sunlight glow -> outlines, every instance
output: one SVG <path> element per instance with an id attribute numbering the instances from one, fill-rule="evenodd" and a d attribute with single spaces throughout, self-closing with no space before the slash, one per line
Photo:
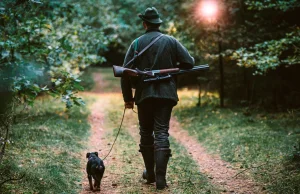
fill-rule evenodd
<path id="1" fill-rule="evenodd" d="M 218 10 L 218 7 L 216 2 L 214 1 L 203 1 L 201 4 L 200 9 L 199 11 L 201 15 L 207 18 L 215 18 L 217 14 Z"/>

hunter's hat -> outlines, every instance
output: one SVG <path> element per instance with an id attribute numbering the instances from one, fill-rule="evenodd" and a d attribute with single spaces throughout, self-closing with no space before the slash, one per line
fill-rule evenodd
<path id="1" fill-rule="evenodd" d="M 141 13 L 137 15 L 142 19 L 142 20 L 153 24 L 161 24 L 163 21 L 160 19 L 159 14 L 156 8 L 155 7 L 151 7 L 150 9 L 150 7 L 145 10 L 144 14 Z"/>

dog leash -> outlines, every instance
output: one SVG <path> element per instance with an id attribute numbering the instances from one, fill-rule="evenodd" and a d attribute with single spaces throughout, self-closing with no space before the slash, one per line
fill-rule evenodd
<path id="1" fill-rule="evenodd" d="M 124 109 L 122 118 L 118 131 L 113 143 L 108 153 L 103 159 L 104 160 L 108 157 L 111 152 L 114 145 L 120 132 L 123 122 L 125 114 L 126 108 L 126 106 Z"/>
<path id="2" fill-rule="evenodd" d="M 108 153 L 103 159 L 104 160 L 108 157 L 112 150 L 117 139 L 121 129 L 123 122 L 125 114 L 126 108 L 124 108 L 122 119 L 118 130 L 117 134 L 111 147 Z M 133 112 L 136 113 L 137 113 L 137 112 L 132 109 Z"/>

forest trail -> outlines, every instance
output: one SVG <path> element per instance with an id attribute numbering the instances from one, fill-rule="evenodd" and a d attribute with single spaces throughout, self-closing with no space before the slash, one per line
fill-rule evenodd
<path id="1" fill-rule="evenodd" d="M 101 151 L 108 152 L 109 147 L 108 146 L 109 143 L 105 137 L 105 123 L 104 110 L 107 103 L 107 99 L 110 97 L 105 97 L 105 95 L 91 94 L 98 100 L 90 106 L 91 113 L 89 117 L 89 121 L 91 128 L 90 136 L 88 142 L 88 149 L 84 152 L 82 154 L 81 158 L 85 160 L 82 160 L 82 171 L 84 175 L 82 185 L 82 189 L 81 194 L 92 193 L 94 192 L 90 191 L 90 190 L 86 172 L 86 161 L 87 163 L 86 154 L 88 152 L 92 152 L 97 151 L 100 155 Z M 102 180 L 101 187 L 102 191 L 100 192 L 107 194 L 114 193 L 115 189 L 113 188 L 112 184 L 106 177 L 108 176 L 113 179 L 115 175 L 113 174 L 108 173 L 109 166 L 107 164 L 106 167 L 106 171 Z M 103 163 L 108 163 L 112 159 L 108 157 L 106 161 Z"/>
<path id="2" fill-rule="evenodd" d="M 108 85 L 103 78 L 100 73 L 94 73 L 93 77 L 96 83 L 94 88 L 91 92 L 87 92 L 83 93 L 83 97 L 86 96 L 92 97 L 96 100 L 89 106 L 90 111 L 89 122 L 91 127 L 90 136 L 88 142 L 87 149 L 81 154 L 82 162 L 82 168 L 81 170 L 84 176 L 83 178 L 81 194 L 94 193 L 94 192 L 90 190 L 86 170 L 86 162 L 87 164 L 86 153 L 89 152 L 93 152 L 97 151 L 100 158 L 108 153 L 111 145 L 109 139 L 106 138 L 106 134 L 107 130 L 105 118 L 105 108 L 106 110 L 110 98 L 115 94 L 111 93 L 102 93 L 103 89 Z M 117 179 L 118 175 L 110 170 L 110 164 L 112 164 L 121 167 L 120 161 L 116 160 L 111 157 L 107 157 L 104 163 L 106 168 L 101 184 L 101 189 L 100 193 L 109 194 L 118 193 L 118 191 L 115 187 L 115 183 L 111 180 Z M 111 154 L 113 154 L 113 150 Z"/>
<path id="3" fill-rule="evenodd" d="M 210 178 L 212 183 L 216 185 L 222 189 L 224 193 L 245 193 L 249 194 L 256 193 L 263 193 L 259 185 L 242 174 L 236 176 L 239 172 L 233 168 L 231 164 L 222 160 L 219 156 L 209 154 L 206 150 L 195 138 L 190 136 L 186 130 L 183 130 L 177 120 L 172 116 L 170 126 L 170 135 L 173 137 L 188 150 L 192 157 L 198 164 L 201 172 L 205 174 Z"/>
<path id="4" fill-rule="evenodd" d="M 196 162 L 201 173 L 208 177 L 211 183 L 215 186 L 220 189 L 220 193 L 262 193 L 261 187 L 248 177 L 243 174 L 234 177 L 239 171 L 235 170 L 229 163 L 221 160 L 219 156 L 209 154 L 203 146 L 193 137 L 188 134 L 188 132 L 182 129 L 176 118 L 172 117 L 170 125 L 170 135 L 180 144 L 186 148 L 190 155 Z M 139 139 L 137 121 L 137 114 L 127 109 L 125 116 L 124 122 L 122 130 L 125 128 L 134 141 L 135 148 L 122 148 L 125 149 L 131 149 L 136 150 L 135 157 L 130 157 L 130 165 L 134 164 L 128 168 L 135 168 L 129 170 L 130 174 L 125 175 L 124 169 L 124 157 L 122 157 L 121 144 L 122 143 L 117 141 L 110 156 L 104 161 L 106 169 L 101 185 L 101 191 L 97 193 L 111 194 L 116 193 L 124 193 L 123 189 L 131 185 L 141 191 L 137 193 L 154 193 L 154 185 L 145 185 L 140 178 L 143 167 L 143 163 L 138 148 Z M 107 125 L 108 120 L 105 116 L 106 110 L 113 107 L 114 99 L 120 102 L 122 99 L 120 92 L 108 93 L 102 91 L 107 84 L 103 78 L 101 78 L 101 73 L 94 73 L 94 79 L 97 80 L 95 88 L 92 92 L 86 92 L 82 95 L 94 96 L 95 100 L 90 107 L 91 113 L 89 119 L 91 127 L 91 132 L 88 144 L 88 149 L 82 155 L 82 171 L 84 175 L 82 185 L 82 189 L 81 194 L 92 193 L 89 189 L 88 181 L 86 175 L 85 169 L 86 161 L 85 156 L 86 152 L 94 151 L 98 151 L 101 157 L 105 156 L 109 150 L 114 136 L 107 138 L 107 134 L 113 132 Z M 130 181 L 127 180 L 128 185 L 125 185 L 119 178 L 124 176 L 129 177 Z M 172 193 L 169 189 L 162 193 Z M 102 87 L 98 84 L 102 82 Z M 172 160 L 169 162 L 177 162 Z"/>

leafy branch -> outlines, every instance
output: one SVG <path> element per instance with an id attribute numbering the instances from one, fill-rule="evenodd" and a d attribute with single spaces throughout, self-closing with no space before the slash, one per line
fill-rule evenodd
<path id="1" fill-rule="evenodd" d="M 255 73 L 261 74 L 265 72 L 270 69 L 274 69 L 283 64 L 287 66 L 296 64 L 300 64 L 300 52 L 299 48 L 300 42 L 300 30 L 296 29 L 294 32 L 287 34 L 284 38 L 277 40 L 272 40 L 257 44 L 247 49 L 245 48 L 241 48 L 232 53 L 231 59 L 235 60 L 237 61 L 237 65 L 247 67 L 255 67 L 259 70 Z"/>

